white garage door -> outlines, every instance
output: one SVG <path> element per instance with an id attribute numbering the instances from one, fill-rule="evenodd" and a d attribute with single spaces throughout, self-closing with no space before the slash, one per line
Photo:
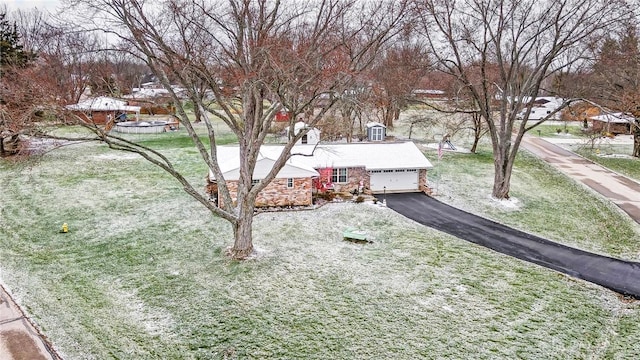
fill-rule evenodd
<path id="1" fill-rule="evenodd" d="M 415 169 L 397 169 L 393 170 L 372 170 L 370 178 L 371 190 L 375 192 L 383 192 L 386 186 L 386 192 L 401 191 L 419 190 L 418 181 L 418 171 Z"/>

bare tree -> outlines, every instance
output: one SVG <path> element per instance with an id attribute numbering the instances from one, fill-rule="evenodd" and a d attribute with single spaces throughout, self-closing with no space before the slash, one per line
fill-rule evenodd
<path id="1" fill-rule="evenodd" d="M 632 114 L 635 119 L 630 125 L 634 138 L 632 156 L 640 158 L 640 40 L 638 36 L 638 31 L 635 25 L 629 24 L 622 29 L 617 37 L 611 36 L 601 43 L 597 50 L 596 59 L 589 77 L 589 98 L 598 103 L 610 109 Z"/>
<path id="2" fill-rule="evenodd" d="M 252 181 L 260 149 L 279 109 L 286 108 L 292 113 L 290 127 L 293 134 L 293 121 L 307 109 L 316 108 L 307 122 L 312 126 L 318 122 L 350 85 L 355 77 L 370 65 L 382 47 L 394 33 L 404 13 L 404 4 L 390 1 L 383 4 L 366 2 L 330 0 L 302 1 L 257 0 L 197 1 L 170 0 L 159 3 L 140 0 L 72 0 L 70 5 L 84 5 L 83 18 L 97 19 L 96 28 L 110 32 L 122 42 L 121 48 L 144 61 L 168 91 L 172 92 L 171 79 L 184 88 L 193 104 L 222 120 L 238 138 L 240 158 L 237 192 L 231 192 L 224 178 L 217 159 L 215 127 L 205 115 L 202 119 L 208 130 L 210 145 L 205 145 L 197 135 L 177 94 L 173 93 L 180 122 L 192 137 L 202 159 L 215 177 L 223 202 L 217 206 L 200 190 L 186 180 L 163 155 L 132 143 L 99 132 L 98 136 L 112 148 L 135 152 L 168 172 L 184 186 L 185 191 L 209 209 L 212 214 L 222 217 L 232 224 L 235 239 L 229 255 L 240 260 L 253 253 L 252 228 L 256 197 L 276 176 L 291 155 L 292 146 L 308 131 L 301 131 L 290 139 L 268 175 L 256 183 Z M 213 102 L 204 101 L 201 84 L 206 84 L 205 91 L 214 98 Z"/>
<path id="3" fill-rule="evenodd" d="M 371 69 L 374 98 L 376 106 L 381 113 L 382 123 L 389 128 L 393 128 L 394 121 L 398 119 L 401 111 L 407 107 L 413 91 L 417 86 L 420 80 L 429 71 L 429 56 L 423 52 L 424 47 L 411 41 L 411 33 L 403 33 L 403 39 L 395 43 L 393 47 L 387 49 L 376 65 Z"/>
<path id="4" fill-rule="evenodd" d="M 372 105 L 372 90 L 366 81 L 358 81 L 353 87 L 342 94 L 337 104 L 340 114 L 340 118 L 336 125 L 338 133 L 345 134 L 347 142 L 352 142 L 354 135 L 361 141 L 366 136 L 365 125 L 369 120 L 371 116 L 376 112 Z"/>
<path id="5" fill-rule="evenodd" d="M 479 115 L 487 126 L 491 138 L 494 157 L 494 182 L 492 195 L 500 199 L 509 198 L 511 174 L 517 152 L 524 134 L 556 113 L 533 123 L 529 122 L 532 99 L 538 96 L 550 76 L 579 61 L 589 42 L 600 38 L 631 13 L 625 1 L 583 0 L 471 0 L 459 1 L 437 0 L 415 0 L 415 10 L 419 24 L 423 25 L 423 37 L 438 61 L 439 69 L 453 77 L 466 87 Z M 523 120 L 518 122 L 517 113 L 524 108 Z"/>

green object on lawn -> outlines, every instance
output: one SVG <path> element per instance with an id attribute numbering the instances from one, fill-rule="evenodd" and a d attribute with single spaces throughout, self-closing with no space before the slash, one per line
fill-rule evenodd
<path id="1" fill-rule="evenodd" d="M 348 229 L 343 232 L 343 236 L 344 240 L 352 241 L 357 242 L 373 242 L 368 240 L 367 239 L 367 235 L 366 231 L 362 230 L 352 229 Z"/>

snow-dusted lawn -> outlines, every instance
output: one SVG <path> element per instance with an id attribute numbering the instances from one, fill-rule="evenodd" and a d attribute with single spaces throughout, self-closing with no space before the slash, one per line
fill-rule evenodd
<path id="1" fill-rule="evenodd" d="M 366 204 L 331 204 L 314 211 L 260 214 L 256 217 L 254 239 L 260 254 L 256 259 L 240 263 L 227 260 L 220 254 L 231 242 L 231 228 L 188 197 L 175 182 L 142 160 L 124 153 L 113 153 L 97 145 L 83 144 L 49 153 L 40 160 L 21 165 L 0 164 L 0 277 L 66 359 L 334 358 L 356 359 L 475 358 L 631 358 L 640 352 L 640 310 L 635 303 L 624 303 L 607 290 L 479 247 L 419 225 L 385 208 Z M 491 156 L 446 154 L 435 172 L 442 200 L 587 248 L 616 255 L 632 256 L 640 251 L 637 228 L 585 191 L 540 168 L 540 163 L 526 158 L 516 173 L 513 195 L 520 200 L 516 208 L 503 209 L 489 200 Z M 193 161 L 194 149 L 187 147 L 166 150 L 193 179 L 204 181 L 204 170 Z M 375 243 L 363 245 L 342 241 L 342 230 L 355 226 L 369 230 Z M 634 239 L 601 238 L 612 227 Z M 69 223 L 69 234 L 57 233 L 63 221 Z M 601 225 L 591 218 L 601 212 L 606 214 Z"/>

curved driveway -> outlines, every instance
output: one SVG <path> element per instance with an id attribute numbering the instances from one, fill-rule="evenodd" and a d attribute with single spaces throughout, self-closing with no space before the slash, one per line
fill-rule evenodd
<path id="1" fill-rule="evenodd" d="M 630 262 L 591 253 L 563 245 L 520 231 L 463 211 L 440 202 L 422 193 L 406 193 L 402 194 L 386 194 L 386 201 L 388 207 L 405 216 L 424 225 L 428 226 L 465 240 L 481 245 L 499 252 L 555 270 L 605 287 L 622 294 L 640 299 L 640 263 Z"/>

